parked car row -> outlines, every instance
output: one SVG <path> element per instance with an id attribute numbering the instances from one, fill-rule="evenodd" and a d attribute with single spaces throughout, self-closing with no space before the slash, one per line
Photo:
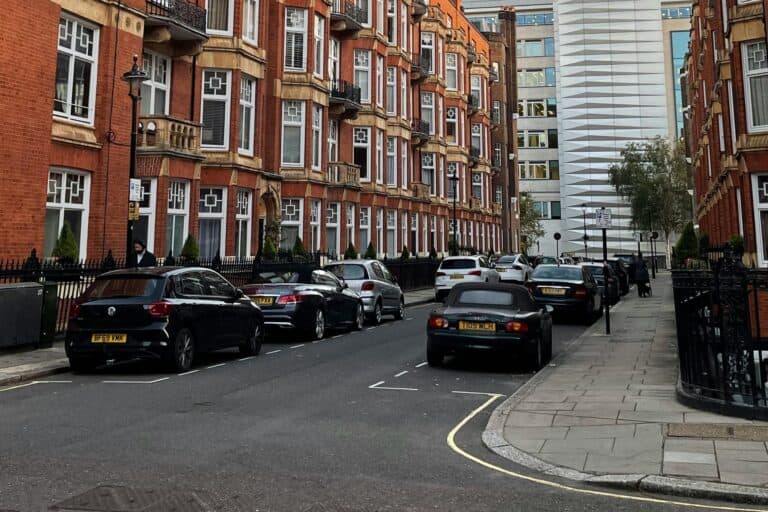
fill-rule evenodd
<path id="1" fill-rule="evenodd" d="M 320 339 L 331 329 L 361 329 L 367 316 L 370 322 L 378 324 L 387 313 L 401 320 L 405 313 L 404 295 L 395 278 L 380 262 L 373 260 L 348 260 L 330 265 L 323 269 L 299 268 L 284 272 L 265 272 L 255 276 L 254 282 L 238 289 L 215 271 L 203 268 L 162 267 L 111 271 L 100 276 L 72 305 L 65 341 L 65 349 L 73 370 L 84 371 L 107 362 L 137 358 L 159 360 L 175 371 L 188 371 L 199 353 L 234 347 L 247 356 L 259 354 L 266 333 L 290 329 L 310 339 Z"/>

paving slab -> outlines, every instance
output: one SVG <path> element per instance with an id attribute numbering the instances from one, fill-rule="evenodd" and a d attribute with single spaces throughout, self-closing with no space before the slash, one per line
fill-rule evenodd
<path id="1" fill-rule="evenodd" d="M 588 456 L 585 465 L 583 469 L 588 472 L 619 474 L 638 473 L 655 474 L 659 472 L 661 465 L 660 461 L 656 462 L 650 461 L 641 461 L 634 458 L 606 455 L 591 452 Z"/>
<path id="2" fill-rule="evenodd" d="M 669 463 L 665 462 L 662 467 L 663 474 L 676 476 L 699 477 L 707 479 L 716 479 L 718 476 L 718 467 L 714 464 L 697 464 L 675 463 Z"/>
<path id="3" fill-rule="evenodd" d="M 539 451 L 542 453 L 552 453 L 561 452 L 565 453 L 572 452 L 581 452 L 610 454 L 616 439 L 610 438 L 604 439 L 585 439 L 547 440 Z"/>

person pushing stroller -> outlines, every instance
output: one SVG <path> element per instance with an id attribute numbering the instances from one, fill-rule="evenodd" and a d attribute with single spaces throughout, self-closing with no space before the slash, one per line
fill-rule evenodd
<path id="1" fill-rule="evenodd" d="M 638 289 L 639 297 L 648 297 L 652 295 L 652 290 L 651 288 L 649 274 L 647 266 L 641 253 L 638 258 L 635 274 L 635 279 Z"/>

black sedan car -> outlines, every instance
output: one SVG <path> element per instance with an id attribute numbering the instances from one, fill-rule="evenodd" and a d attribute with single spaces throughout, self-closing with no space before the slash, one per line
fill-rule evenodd
<path id="1" fill-rule="evenodd" d="M 609 258 L 607 262 L 612 268 L 616 274 L 619 281 L 620 294 L 623 296 L 629 293 L 630 285 L 630 281 L 628 269 L 622 260 L 618 258 Z"/>
<path id="2" fill-rule="evenodd" d="M 463 283 L 454 287 L 445 302 L 443 307 L 432 312 L 427 323 L 427 363 L 432 366 L 440 366 L 445 355 L 476 351 L 499 352 L 515 358 L 524 358 L 533 369 L 538 370 L 552 357 L 552 321 L 549 307 L 538 306 L 524 287 L 510 284 Z"/>
<path id="3" fill-rule="evenodd" d="M 565 312 L 577 314 L 589 325 L 602 314 L 602 304 L 601 295 L 597 283 L 588 270 L 576 265 L 540 265 L 535 269 L 527 286 L 537 303 L 541 305 L 551 305 L 556 312 Z"/>
<path id="4" fill-rule="evenodd" d="M 244 292 L 260 307 L 264 315 L 266 327 L 272 329 L 294 329 L 300 331 L 310 339 L 315 340 L 323 338 L 327 330 L 342 328 L 362 329 L 365 317 L 363 303 L 360 296 L 330 272 L 323 270 L 300 269 L 266 276 L 259 276 L 258 282 L 243 287 Z"/>
<path id="5" fill-rule="evenodd" d="M 615 305 L 620 299 L 619 281 L 611 266 L 607 264 L 599 262 L 587 262 L 580 265 L 588 270 L 597 283 L 601 295 L 607 299 L 610 305 Z"/>
<path id="6" fill-rule="evenodd" d="M 72 306 L 65 341 L 65 350 L 73 370 L 83 371 L 108 361 L 139 358 L 162 359 L 175 371 L 187 371 L 198 353 L 237 346 L 243 355 L 255 355 L 260 351 L 264 333 L 263 314 L 254 303 L 219 274 L 209 269 L 165 267 L 114 271 L 101 275 Z"/>

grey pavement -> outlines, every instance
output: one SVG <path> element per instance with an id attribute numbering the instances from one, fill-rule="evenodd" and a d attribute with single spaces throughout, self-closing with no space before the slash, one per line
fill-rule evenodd
<path id="1" fill-rule="evenodd" d="M 536 463 L 535 458 L 550 464 L 538 467 L 552 470 L 552 466 L 576 471 L 577 478 L 583 480 L 598 475 L 635 475 L 638 483 L 645 476 L 652 475 L 726 484 L 761 487 L 760 495 L 768 488 L 768 424 L 704 412 L 677 402 L 675 390 L 678 377 L 674 315 L 670 273 L 661 273 L 653 284 L 654 297 L 641 299 L 634 293 L 624 298 L 611 313 L 613 333 L 606 336 L 602 320 L 585 332 L 569 351 L 530 381 L 496 410 L 484 435 L 485 443 L 498 453 L 512 454 L 513 460 Z M 708 432 L 717 433 L 722 437 L 701 437 Z M 748 432 L 749 436 L 740 437 L 738 432 Z M 744 426 L 759 427 L 750 429 L 738 428 Z"/>

